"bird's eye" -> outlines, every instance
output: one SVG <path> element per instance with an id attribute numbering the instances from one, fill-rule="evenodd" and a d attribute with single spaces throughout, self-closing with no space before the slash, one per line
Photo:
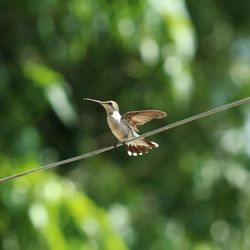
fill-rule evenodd
<path id="1" fill-rule="evenodd" d="M 111 106 L 112 106 L 112 102 L 107 103 Z"/>

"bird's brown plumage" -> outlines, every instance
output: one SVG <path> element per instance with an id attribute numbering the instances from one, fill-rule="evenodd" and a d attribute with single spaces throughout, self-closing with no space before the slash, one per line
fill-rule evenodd
<path id="1" fill-rule="evenodd" d="M 152 120 L 153 119 L 160 119 L 167 116 L 167 113 L 157 110 L 141 110 L 139 111 L 134 111 L 128 112 L 122 115 L 122 119 L 125 119 L 130 126 L 136 131 L 138 132 L 139 131 L 137 128 L 138 125 L 142 125 Z"/>

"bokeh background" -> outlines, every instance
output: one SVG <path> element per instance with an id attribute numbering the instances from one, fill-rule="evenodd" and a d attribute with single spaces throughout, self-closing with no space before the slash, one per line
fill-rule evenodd
<path id="1" fill-rule="evenodd" d="M 116 140 L 108 129 L 104 110 L 94 103 L 83 101 L 83 96 L 107 101 L 113 99 L 119 103 L 121 112 L 142 109 L 158 109 L 168 112 L 168 117 L 143 126 L 141 133 L 250 95 L 250 0 L 193 1 L 173 0 L 119 0 L 113 1 L 93 0 L 0 0 L 0 177 L 3 177 L 114 144 Z M 54 169 L 36 173 L 0 184 L 0 249 L 7 250 L 100 250 L 177 250 L 250 249 L 250 143 L 250 117 L 249 104 L 150 137 L 162 146 L 141 157 L 128 157 L 123 147 L 83 160 Z"/>

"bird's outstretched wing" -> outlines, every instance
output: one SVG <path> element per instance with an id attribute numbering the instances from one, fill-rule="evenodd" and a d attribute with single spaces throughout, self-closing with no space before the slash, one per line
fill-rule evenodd
<path id="1" fill-rule="evenodd" d="M 133 111 L 123 114 L 122 119 L 126 120 L 129 125 L 136 131 L 138 131 L 137 127 L 138 125 L 142 125 L 152 120 L 153 119 L 160 119 L 167 116 L 167 113 L 157 110 L 142 110 L 140 111 Z"/>

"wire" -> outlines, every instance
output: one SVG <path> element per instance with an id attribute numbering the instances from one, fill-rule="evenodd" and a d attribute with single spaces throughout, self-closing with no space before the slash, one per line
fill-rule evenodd
<path id="1" fill-rule="evenodd" d="M 27 175 L 36 172 L 56 167 L 83 159 L 108 151 L 121 146 L 136 139 L 143 137 L 148 137 L 155 134 L 180 126 L 191 122 L 223 111 L 250 102 L 250 97 L 249 97 L 242 99 L 210 110 L 176 122 L 151 131 L 143 134 L 137 137 L 119 143 L 115 145 L 108 146 L 94 151 L 70 158 L 60 161 L 45 165 L 29 170 L 19 173 L 5 177 L 0 179 L 0 183 L 8 180 Z"/>

